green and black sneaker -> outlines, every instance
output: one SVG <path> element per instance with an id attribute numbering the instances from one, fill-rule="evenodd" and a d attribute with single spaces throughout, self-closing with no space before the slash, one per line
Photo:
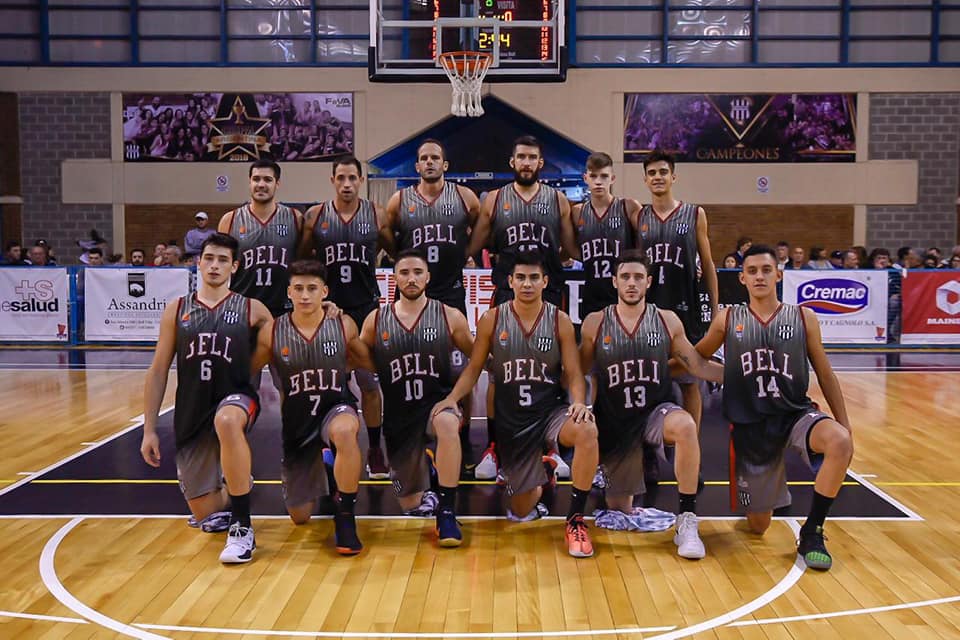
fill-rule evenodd
<path id="1" fill-rule="evenodd" d="M 825 538 L 822 526 L 818 526 L 812 531 L 801 529 L 798 545 L 798 555 L 802 557 L 807 567 L 813 569 L 826 571 L 830 569 L 832 565 L 832 558 L 827 550 L 825 546 Z"/>

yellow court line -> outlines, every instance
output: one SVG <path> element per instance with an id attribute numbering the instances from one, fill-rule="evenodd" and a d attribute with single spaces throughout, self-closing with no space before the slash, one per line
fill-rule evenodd
<path id="1" fill-rule="evenodd" d="M 31 484 L 178 484 L 178 480 L 171 479 L 39 479 L 30 481 Z M 878 486 L 923 487 L 960 487 L 960 482 L 908 481 L 881 481 L 871 483 Z M 497 483 L 492 480 L 460 480 L 459 485 L 493 486 Z M 359 484 L 371 486 L 392 484 L 390 480 L 361 480 Z M 815 481 L 788 481 L 788 486 L 813 486 Z M 281 485 L 281 480 L 255 480 L 256 485 Z M 705 481 L 705 486 L 729 486 L 729 481 Z M 21 481 L 22 479 L 0 479 L 0 485 L 6 485 Z M 845 481 L 842 486 L 863 486 L 856 481 Z M 663 481 L 658 484 L 666 486 L 677 485 L 676 481 Z M 558 481 L 557 485 L 571 485 L 571 481 Z"/>

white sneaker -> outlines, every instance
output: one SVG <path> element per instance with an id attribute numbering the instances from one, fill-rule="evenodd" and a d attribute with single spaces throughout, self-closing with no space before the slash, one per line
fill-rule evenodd
<path id="1" fill-rule="evenodd" d="M 571 471 L 569 466 L 556 450 L 551 450 L 547 456 L 556 462 L 555 470 L 555 474 L 558 479 L 570 479 Z"/>
<path id="2" fill-rule="evenodd" d="M 689 512 L 685 512 L 677 515 L 676 526 L 676 532 L 674 538 L 674 542 L 678 547 L 678 555 L 684 558 L 691 559 L 701 559 L 705 557 L 705 548 L 699 536 L 698 529 L 698 520 L 696 514 Z"/>
<path id="3" fill-rule="evenodd" d="M 499 467 L 497 457 L 492 446 L 485 450 L 480 461 L 474 469 L 474 475 L 477 480 L 491 480 L 497 477 Z"/>
<path id="4" fill-rule="evenodd" d="M 251 561 L 253 551 L 256 547 L 253 528 L 241 526 L 239 522 L 236 522 L 231 525 L 227 534 L 227 539 L 224 549 L 220 555 L 220 561 L 223 563 L 245 563 Z"/>

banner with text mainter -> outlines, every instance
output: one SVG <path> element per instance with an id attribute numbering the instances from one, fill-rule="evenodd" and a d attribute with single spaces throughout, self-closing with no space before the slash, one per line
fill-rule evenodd
<path id="1" fill-rule="evenodd" d="M 159 335 L 160 320 L 167 303 L 189 292 L 189 270 L 180 268 L 149 268 L 145 269 L 93 268 L 84 269 L 85 339 L 89 341 L 156 341 Z"/>
<path id="2" fill-rule="evenodd" d="M 0 268 L 0 340 L 11 341 L 64 342 L 68 340 L 68 319 L 69 279 L 67 269 L 60 267 L 21 267 Z"/>

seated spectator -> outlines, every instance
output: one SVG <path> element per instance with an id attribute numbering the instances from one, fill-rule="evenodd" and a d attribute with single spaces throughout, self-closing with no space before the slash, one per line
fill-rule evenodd
<path id="1" fill-rule="evenodd" d="M 739 238 L 738 237 L 736 251 L 730 255 L 734 255 L 737 262 L 737 267 L 742 266 L 744 254 L 752 245 L 752 238 L 744 236 Z"/>
<path id="2" fill-rule="evenodd" d="M 790 261 L 790 246 L 786 241 L 782 240 L 776 244 L 776 255 L 778 263 L 778 267 L 781 271 L 786 268 L 787 265 Z"/>
<path id="3" fill-rule="evenodd" d="M 723 257 L 723 268 L 730 269 L 738 268 L 737 256 L 734 252 Z"/>
<path id="4" fill-rule="evenodd" d="M 909 248 L 904 257 L 902 266 L 906 269 L 916 269 L 923 268 L 923 257 L 918 249 Z"/>
<path id="5" fill-rule="evenodd" d="M 934 246 L 927 249 L 927 255 L 932 255 L 935 259 L 938 266 L 934 268 L 939 268 L 944 265 L 946 261 L 944 260 L 942 252 L 940 248 Z"/>
<path id="6" fill-rule="evenodd" d="M 23 266 L 25 263 L 23 257 L 22 246 L 20 242 L 15 240 L 11 240 L 6 243 L 4 255 L 0 259 L 0 265 L 5 266 Z"/>
<path id="7" fill-rule="evenodd" d="M 927 269 L 937 269 L 940 265 L 940 261 L 937 255 L 933 253 L 928 253 L 923 256 L 922 261 L 922 268 Z"/>
<path id="8" fill-rule="evenodd" d="M 164 251 L 163 256 L 163 263 L 159 266 L 168 267 L 177 267 L 181 266 L 181 259 L 182 253 L 180 248 L 173 244 L 169 244 Z"/>
<path id="9" fill-rule="evenodd" d="M 34 266 L 51 266 L 48 257 L 48 250 L 46 245 L 35 244 L 28 251 L 28 264 Z"/>
<path id="10" fill-rule="evenodd" d="M 200 254 L 203 243 L 210 235 L 214 234 L 216 230 L 208 227 L 208 215 L 205 211 L 200 211 L 195 214 L 196 227 L 187 232 L 184 239 L 184 258 L 191 258 Z"/>
<path id="11" fill-rule="evenodd" d="M 836 250 L 830 254 L 829 262 L 833 269 L 839 269 L 843 268 L 844 262 L 844 251 Z"/>
<path id="12" fill-rule="evenodd" d="M 130 253 L 130 265 L 137 267 L 143 267 L 145 263 L 144 262 L 145 255 L 143 249 L 133 249 Z"/>
<path id="13" fill-rule="evenodd" d="M 88 266 L 104 266 L 104 254 L 102 248 L 98 247 L 93 247 L 87 251 L 87 262 Z"/>
<path id="14" fill-rule="evenodd" d="M 869 255 L 867 264 L 874 269 L 888 269 L 891 265 L 889 251 L 883 248 L 875 248 Z"/>
<path id="15" fill-rule="evenodd" d="M 853 248 L 842 252 L 842 269 L 859 269 L 861 264 L 859 252 Z"/>
<path id="16" fill-rule="evenodd" d="M 911 248 L 908 246 L 901 246 L 897 251 L 897 261 L 893 265 L 902 268 L 906 266 L 905 263 L 906 258 Z"/>
<path id="17" fill-rule="evenodd" d="M 167 247 L 166 243 L 161 242 L 155 245 L 153 257 L 153 266 L 163 266 L 164 262 L 164 254 Z"/>
<path id="18" fill-rule="evenodd" d="M 958 245 L 953 247 L 951 257 L 947 260 L 947 264 L 948 268 L 955 269 L 960 269 L 960 245 Z"/>
<path id="19" fill-rule="evenodd" d="M 810 260 L 808 265 L 811 269 L 822 270 L 832 269 L 834 267 L 827 258 L 825 254 L 825 250 L 821 247 L 815 246 L 809 250 Z"/>
<path id="20" fill-rule="evenodd" d="M 790 259 L 784 267 L 787 270 L 808 270 L 811 268 L 807 261 L 805 250 L 799 246 L 794 246 L 790 252 Z"/>

